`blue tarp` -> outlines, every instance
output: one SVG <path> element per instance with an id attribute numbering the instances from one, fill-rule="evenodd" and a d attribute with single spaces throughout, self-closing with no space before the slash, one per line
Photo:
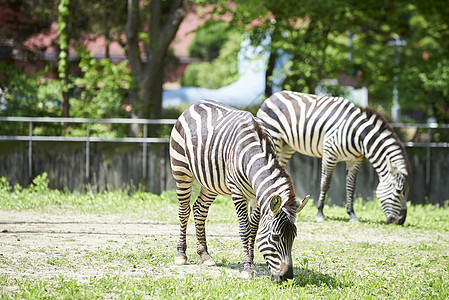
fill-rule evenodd
<path id="1" fill-rule="evenodd" d="M 247 38 L 242 43 L 241 49 L 238 55 L 238 71 L 240 75 L 239 79 L 230 85 L 217 89 L 209 89 L 194 87 L 182 87 L 178 89 L 170 90 L 164 90 L 162 102 L 164 108 L 178 106 L 181 104 L 190 104 L 198 101 L 202 99 L 209 99 L 233 106 L 241 107 L 245 107 L 262 102 L 264 98 L 265 82 L 265 76 L 268 54 L 266 50 L 266 44 L 261 46 L 252 46 Z"/>

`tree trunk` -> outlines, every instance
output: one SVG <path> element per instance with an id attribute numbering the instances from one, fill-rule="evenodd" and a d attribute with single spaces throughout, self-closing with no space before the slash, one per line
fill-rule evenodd
<path id="1" fill-rule="evenodd" d="M 145 74 L 138 83 L 139 85 L 139 89 L 137 94 L 141 107 L 139 110 L 140 117 L 144 118 L 153 119 L 157 119 L 161 118 L 162 104 L 162 92 L 163 76 L 162 76 L 164 64 L 158 63 L 150 63 L 145 66 L 147 70 L 146 70 Z M 148 129 L 149 136 L 155 136 L 159 127 L 155 125 L 150 125 Z"/>
<path id="2" fill-rule="evenodd" d="M 138 116 L 146 118 L 160 118 L 162 107 L 162 87 L 164 74 L 165 58 L 166 53 L 169 46 L 174 37 L 185 14 L 183 7 L 183 0 L 173 0 L 165 2 L 161 0 L 152 0 L 148 7 L 150 16 L 145 25 L 140 19 L 139 8 L 139 0 L 128 0 L 128 10 L 126 27 L 127 45 L 127 54 L 131 69 L 131 73 L 138 85 L 138 91 L 139 111 Z M 147 25 L 149 37 L 149 42 L 142 46 L 138 38 L 139 33 L 144 30 Z M 149 133 L 154 133 L 156 129 L 150 128 Z M 141 58 L 142 50 L 144 55 L 144 59 Z"/>
<path id="3" fill-rule="evenodd" d="M 64 117 L 69 117 L 70 115 L 70 109 L 69 96 L 69 92 L 67 91 L 63 91 L 62 94 L 61 112 L 61 116 Z"/>
<path id="4" fill-rule="evenodd" d="M 266 97 L 270 97 L 273 93 L 273 80 L 272 78 L 276 60 L 277 58 L 277 54 L 275 50 L 271 50 L 268 62 L 265 79 L 265 85 L 266 83 L 265 91 L 265 95 Z"/>
<path id="5" fill-rule="evenodd" d="M 105 58 L 110 59 L 110 37 L 108 32 L 105 36 L 106 41 L 105 50 Z"/>

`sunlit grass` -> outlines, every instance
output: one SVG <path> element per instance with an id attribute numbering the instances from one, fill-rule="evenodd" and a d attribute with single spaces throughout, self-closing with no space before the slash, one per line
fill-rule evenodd
<path id="1" fill-rule="evenodd" d="M 9 299 L 204 299 L 445 299 L 449 297 L 449 208 L 427 205 L 409 205 L 405 226 L 387 225 L 378 201 L 364 202 L 358 198 L 354 207 L 360 223 L 349 223 L 345 207 L 325 206 L 326 223 L 314 223 L 316 208 L 312 200 L 297 217 L 298 234 L 293 247 L 294 279 L 282 284 L 271 283 L 265 262 L 257 250 L 255 261 L 259 275 L 253 280 L 245 280 L 238 277 L 241 255 L 241 239 L 235 234 L 225 237 L 213 235 L 208 238 L 209 250 L 218 266 L 209 269 L 173 266 L 177 236 L 152 235 L 130 238 L 124 243 L 116 243 L 114 236 L 108 237 L 105 247 L 80 248 L 72 236 L 64 238 L 65 250 L 42 245 L 30 250 L 29 254 L 40 253 L 39 259 L 34 256 L 8 257 L 0 253 L 0 299 Z M 47 180 L 44 175 L 35 179 L 34 184 L 27 188 L 11 187 L 4 178 L 0 180 L 0 209 L 4 211 L 31 211 L 53 214 L 66 213 L 85 214 L 142 215 L 153 223 L 177 225 L 177 199 L 174 191 L 168 191 L 159 196 L 136 189 L 109 190 L 99 193 L 89 191 L 70 193 L 49 189 Z M 213 229 L 232 228 L 237 232 L 238 224 L 234 206 L 230 198 L 220 196 L 211 207 L 207 226 Z M 199 259 L 196 253 L 194 236 L 188 236 L 188 257 L 193 267 L 198 265 Z M 45 278 L 33 277 L 33 272 L 46 268 L 50 273 Z M 92 275 L 76 278 L 77 270 L 91 269 Z M 17 274 L 3 273 L 10 267 L 21 271 Z M 73 270 L 72 275 L 61 272 L 68 269 Z M 21 247 L 20 243 L 12 243 L 8 246 Z"/>

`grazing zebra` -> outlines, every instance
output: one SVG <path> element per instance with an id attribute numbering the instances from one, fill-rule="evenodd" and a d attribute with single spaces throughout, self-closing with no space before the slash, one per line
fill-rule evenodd
<path id="1" fill-rule="evenodd" d="M 242 264 L 243 268 L 242 277 L 252 278 L 255 274 L 254 257 L 254 241 L 270 267 L 272 281 L 281 281 L 293 277 L 291 249 L 297 230 L 294 223 L 296 213 L 307 203 L 307 197 L 300 203 L 296 202 L 291 178 L 277 159 L 271 139 L 263 124 L 248 112 L 241 111 L 209 100 L 203 100 L 184 111 L 175 124 L 171 134 L 170 145 L 171 166 L 176 185 L 176 190 L 179 202 L 180 236 L 175 264 L 187 264 L 186 247 L 186 231 L 188 219 L 191 211 L 190 203 L 192 184 L 195 178 L 201 185 L 199 196 L 193 205 L 197 244 L 197 251 L 203 265 L 215 265 L 208 251 L 206 243 L 205 224 L 209 207 L 218 194 L 231 195 L 236 209 L 239 222 L 239 233 L 243 246 Z M 250 202 L 250 212 L 248 217 L 248 202 Z"/>
<path id="2" fill-rule="evenodd" d="M 348 100 L 343 98 L 321 96 L 286 91 L 282 91 L 274 94 L 264 102 L 257 113 L 257 117 L 263 120 L 272 137 L 281 162 L 284 166 L 295 151 L 305 155 L 316 157 L 322 157 L 320 194 L 317 205 L 318 212 L 315 218 L 319 222 L 324 221 L 323 209 L 325 197 L 330 185 L 332 174 L 336 165 L 340 161 L 346 161 L 346 194 L 347 212 L 350 217 L 350 221 L 358 221 L 353 209 L 353 201 L 356 178 L 364 156 L 368 159 L 375 169 L 379 178 L 379 183 L 376 194 L 380 202 L 388 224 L 403 224 L 406 217 L 406 203 L 408 191 L 407 177 L 410 173 L 408 161 L 402 144 L 384 118 L 368 109 L 364 110 L 357 107 Z"/>

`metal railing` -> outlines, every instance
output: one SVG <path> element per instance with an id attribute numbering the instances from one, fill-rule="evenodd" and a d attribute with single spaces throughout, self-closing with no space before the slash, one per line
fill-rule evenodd
<path id="1" fill-rule="evenodd" d="M 28 141 L 29 145 L 28 152 L 28 163 L 29 177 L 32 177 L 32 156 L 33 142 L 49 142 L 56 141 L 79 142 L 85 142 L 85 156 L 86 170 L 85 177 L 89 179 L 90 159 L 90 142 L 114 142 L 137 143 L 142 143 L 142 166 L 143 178 L 146 178 L 147 169 L 147 150 L 148 144 L 155 143 L 169 143 L 169 138 L 160 138 L 148 137 L 148 125 L 174 125 L 177 120 L 171 119 L 160 119 L 156 120 L 148 119 L 123 119 L 119 118 L 101 119 L 75 118 L 26 117 L 0 117 L 0 122 L 29 122 L 29 135 L 25 136 L 0 136 L 0 141 Z M 94 137 L 90 137 L 90 125 L 95 123 L 106 124 L 136 124 L 143 125 L 143 137 L 108 138 Z M 33 135 L 33 123 L 79 123 L 86 124 L 86 137 L 55 136 L 39 136 Z"/>
<path id="2" fill-rule="evenodd" d="M 0 122 L 23 122 L 29 124 L 29 135 L 25 136 L 0 136 L 0 141 L 28 141 L 29 145 L 28 152 L 28 157 L 29 175 L 31 178 L 32 172 L 32 158 L 33 142 L 50 142 L 55 141 L 82 142 L 86 143 L 85 148 L 86 178 L 89 178 L 90 154 L 90 143 L 103 142 L 142 143 L 142 153 L 143 157 L 142 162 L 143 177 L 146 178 L 147 166 L 147 150 L 148 144 L 155 143 L 169 143 L 169 138 L 162 138 L 148 137 L 148 125 L 175 125 L 176 119 L 124 119 L 120 118 L 100 119 L 76 118 L 61 118 L 39 117 L 0 117 Z M 403 141 L 404 147 L 415 148 L 426 148 L 426 184 L 430 177 L 430 170 L 431 148 L 449 148 L 449 142 L 432 142 L 432 131 L 439 129 L 449 129 L 449 124 L 439 124 L 435 123 L 423 124 L 401 123 L 394 123 L 390 124 L 393 128 L 402 128 L 409 127 L 421 129 L 427 129 L 427 142 L 411 142 Z M 94 137 L 90 136 L 90 125 L 95 123 L 104 124 L 136 124 L 143 125 L 143 137 L 108 138 Z M 81 123 L 86 124 L 86 137 L 57 136 L 39 136 L 33 135 L 33 127 L 34 123 Z"/>
<path id="3" fill-rule="evenodd" d="M 449 124 L 445 124 L 431 123 L 423 124 L 401 123 L 394 123 L 390 125 L 394 128 L 402 128 L 409 127 L 421 129 L 425 129 L 427 130 L 426 134 L 427 138 L 426 137 L 427 142 L 411 142 L 403 141 L 404 147 L 414 148 L 412 147 L 421 148 L 426 148 L 426 158 L 425 183 L 427 187 L 430 183 L 430 174 L 431 170 L 430 166 L 431 166 L 430 162 L 431 158 L 431 148 L 449 148 L 449 142 L 432 142 L 432 131 L 438 129 L 449 129 Z"/>
<path id="4" fill-rule="evenodd" d="M 394 128 L 402 128 L 409 127 L 421 129 L 427 129 L 427 142 L 411 142 L 403 141 L 404 147 L 431 148 L 449 148 L 449 142 L 431 142 L 432 138 L 432 131 L 436 129 L 449 129 L 449 124 L 444 124 L 430 123 L 424 124 L 402 123 L 393 123 L 390 125 Z"/>

